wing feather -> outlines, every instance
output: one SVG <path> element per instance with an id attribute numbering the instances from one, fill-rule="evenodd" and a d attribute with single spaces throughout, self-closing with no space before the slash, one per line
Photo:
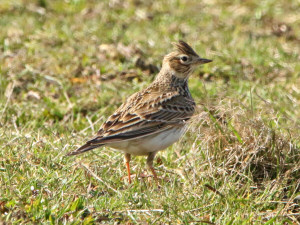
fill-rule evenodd
<path id="1" fill-rule="evenodd" d="M 183 126 L 187 120 L 191 118 L 195 109 L 195 104 L 193 100 L 190 96 L 181 96 L 178 91 L 167 92 L 162 93 L 150 91 L 146 91 L 137 93 L 132 96 L 114 112 L 100 128 L 96 136 L 85 144 L 85 145 L 70 153 L 69 154 L 73 155 L 90 150 L 108 143 L 119 142 L 138 138 L 157 133 L 175 126 Z"/>
<path id="2" fill-rule="evenodd" d="M 177 92 L 170 92 L 159 95 L 154 94 L 155 98 L 147 96 L 154 93 L 144 94 L 144 98 L 138 98 L 139 101 L 123 104 L 102 126 L 97 135 L 106 141 L 111 136 L 122 138 L 125 140 L 141 135 L 150 134 L 168 125 L 181 124 L 190 119 L 194 112 L 195 106 L 193 99 L 181 95 Z"/>

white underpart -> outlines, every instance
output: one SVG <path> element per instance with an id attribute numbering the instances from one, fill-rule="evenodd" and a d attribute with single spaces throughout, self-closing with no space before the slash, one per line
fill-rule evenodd
<path id="1" fill-rule="evenodd" d="M 162 131 L 163 132 L 153 134 L 139 138 L 131 140 L 124 141 L 108 144 L 106 145 L 108 146 L 118 150 L 123 151 L 126 153 L 134 155 L 146 155 L 150 153 L 151 152 L 156 152 L 164 149 L 176 142 L 184 134 L 185 130 L 185 126 L 183 127 L 177 127 Z"/>

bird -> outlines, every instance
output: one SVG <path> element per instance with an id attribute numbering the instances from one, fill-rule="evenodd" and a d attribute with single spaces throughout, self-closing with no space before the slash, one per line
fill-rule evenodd
<path id="1" fill-rule="evenodd" d="M 151 84 L 144 89 L 132 95 L 103 123 L 95 136 L 77 149 L 68 153 L 67 156 L 77 155 L 94 149 L 103 146 L 107 146 L 125 153 L 125 162 L 127 170 L 129 185 L 131 182 L 131 177 L 130 164 L 131 156 L 147 156 L 147 165 L 151 171 L 155 180 L 158 180 L 153 164 L 154 158 L 158 152 L 165 149 L 180 139 L 185 132 L 189 122 L 195 112 L 196 106 L 195 102 L 191 95 L 188 85 L 188 79 L 197 66 L 211 62 L 213 61 L 209 59 L 201 58 L 193 49 L 190 45 L 180 39 L 179 41 L 174 43 L 175 50 L 164 56 L 161 69 Z"/>

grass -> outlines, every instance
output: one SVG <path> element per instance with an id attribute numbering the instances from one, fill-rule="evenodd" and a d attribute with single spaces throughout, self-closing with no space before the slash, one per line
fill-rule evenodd
<path id="1" fill-rule="evenodd" d="M 91 224 L 95 223 L 152 224 L 299 224 L 300 161 L 300 63 L 300 2 L 291 0 L 207 1 L 200 2 L 195 0 L 146 2 L 140 1 L 52 0 L 2 0 L 0 4 L 0 181 L 0 222 L 6 224 Z M 161 188 L 145 179 L 135 178 L 131 186 L 125 181 L 126 172 L 122 154 L 105 148 L 76 157 L 63 157 L 66 153 L 93 136 L 103 121 L 131 94 L 145 87 L 152 81 L 164 55 L 172 50 L 171 42 L 179 39 L 187 40 L 202 56 L 213 59 L 213 63 L 201 67 L 194 73 L 189 82 L 191 91 L 199 107 L 188 132 L 180 141 L 159 154 L 160 159 L 154 164 L 161 178 Z M 147 173 L 144 157 L 135 157 L 131 163 L 134 174 Z"/>

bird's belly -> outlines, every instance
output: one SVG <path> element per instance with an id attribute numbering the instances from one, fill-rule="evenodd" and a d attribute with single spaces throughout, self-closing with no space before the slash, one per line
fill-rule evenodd
<path id="1" fill-rule="evenodd" d="M 161 132 L 143 137 L 131 140 L 112 143 L 108 144 L 108 146 L 121 151 L 134 155 L 146 155 L 151 152 L 154 152 L 162 150 L 173 144 L 175 142 L 183 135 L 185 131 L 185 127 L 175 127 L 177 128 L 172 128 Z"/>

